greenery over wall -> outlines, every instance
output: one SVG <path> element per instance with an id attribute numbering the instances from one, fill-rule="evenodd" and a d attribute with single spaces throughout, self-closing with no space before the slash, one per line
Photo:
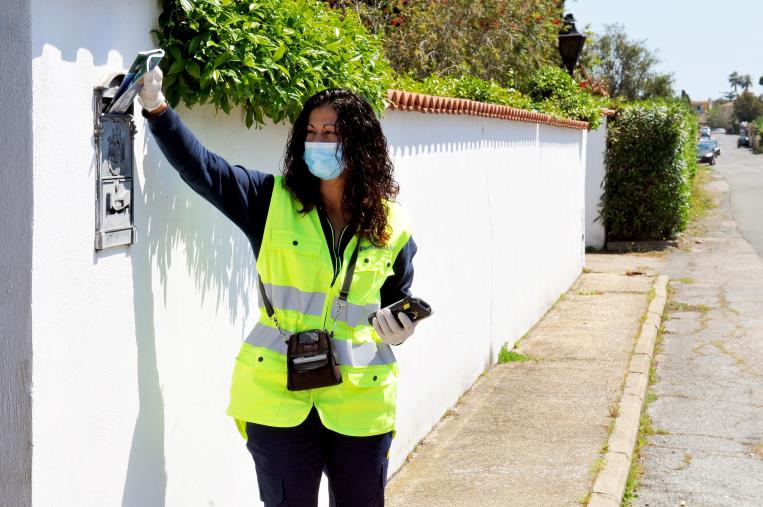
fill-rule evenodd
<path id="1" fill-rule="evenodd" d="M 392 74 L 388 63 L 382 56 L 381 42 L 368 32 L 353 11 L 337 12 L 318 0 L 258 0 L 250 2 L 235 0 L 164 0 L 156 34 L 159 44 L 168 54 L 162 61 L 166 97 L 173 106 L 182 101 L 189 106 L 204 103 L 213 103 L 227 113 L 235 106 L 242 106 L 246 112 L 246 125 L 262 125 L 266 116 L 277 122 L 285 118 L 294 121 L 307 98 L 326 88 L 349 88 L 364 96 L 379 112 L 384 110 L 386 93 Z"/>
<path id="2" fill-rule="evenodd" d="M 246 126 L 262 125 L 266 116 L 276 122 L 295 119 L 307 98 L 326 88 L 349 88 L 364 96 L 379 113 L 384 109 L 387 89 L 393 87 L 426 94 L 456 97 L 538 111 L 561 117 L 587 121 L 593 129 L 598 127 L 604 101 L 579 86 L 559 67 L 549 64 L 526 74 L 520 90 L 516 89 L 509 74 L 503 73 L 503 82 L 475 77 L 474 69 L 464 62 L 450 75 L 433 75 L 420 80 L 409 74 L 397 77 L 382 53 L 382 42 L 369 32 L 354 9 L 332 9 L 320 0 L 261 0 L 250 2 L 235 0 L 164 0 L 156 34 L 159 45 L 168 52 L 163 62 L 165 94 L 173 107 L 182 101 L 190 107 L 196 104 L 212 103 L 227 113 L 235 106 L 242 106 L 246 113 Z M 545 18 L 533 18 L 535 24 L 551 23 Z M 477 19 L 484 20 L 488 12 L 479 11 Z M 506 6 L 499 1 L 493 7 Z"/>
<path id="3" fill-rule="evenodd" d="M 420 82 L 409 76 L 397 78 L 392 86 L 403 90 L 434 95 L 463 98 L 542 112 L 561 118 L 570 118 L 589 122 L 589 129 L 597 129 L 601 121 L 601 109 L 607 105 L 606 99 L 594 96 L 577 84 L 563 69 L 553 66 L 546 66 L 531 73 L 521 91 L 511 87 L 506 89 L 494 81 L 486 81 L 467 74 L 460 77 L 432 76 Z"/>
<path id="4" fill-rule="evenodd" d="M 673 238 L 686 227 L 690 207 L 691 185 L 696 172 L 696 147 L 697 129 L 696 118 L 683 102 L 640 102 L 628 104 L 619 110 L 608 126 L 607 147 L 605 162 L 607 169 L 605 177 L 602 215 L 608 239 L 635 240 L 659 240 Z"/>
<path id="5" fill-rule="evenodd" d="M 539 69 L 532 74 L 526 86 L 526 93 L 532 100 L 536 110 L 558 117 L 564 117 L 587 121 L 591 130 L 597 129 L 601 121 L 602 109 L 608 104 L 606 99 L 592 95 L 573 80 L 565 70 L 554 66 L 548 66 Z"/>
<path id="6" fill-rule="evenodd" d="M 484 80 L 464 73 L 461 77 L 449 76 L 431 76 L 419 81 L 409 75 L 396 78 L 393 83 L 393 88 L 412 92 L 448 97 L 463 98 L 483 102 L 503 105 L 523 109 L 531 109 L 533 105 L 531 99 L 514 88 L 506 88 L 491 80 Z"/>

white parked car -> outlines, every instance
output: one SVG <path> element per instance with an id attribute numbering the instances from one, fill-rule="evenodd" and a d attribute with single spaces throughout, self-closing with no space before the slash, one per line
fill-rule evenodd
<path id="1" fill-rule="evenodd" d="M 724 134 L 726 134 L 726 129 L 722 128 L 717 128 L 713 130 L 713 133 Z"/>

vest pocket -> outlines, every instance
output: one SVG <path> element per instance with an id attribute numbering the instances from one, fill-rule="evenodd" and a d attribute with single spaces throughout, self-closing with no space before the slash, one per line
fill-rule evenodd
<path id="1" fill-rule="evenodd" d="M 271 248 L 290 251 L 299 254 L 316 256 L 320 254 L 322 243 L 319 239 L 307 238 L 290 230 L 274 230 L 271 234 L 270 242 Z"/>
<path id="2" fill-rule="evenodd" d="M 390 275 L 394 272 L 392 266 L 392 255 L 391 251 L 378 249 L 373 249 L 359 253 L 355 270 L 362 272 L 369 271 L 376 272 L 386 277 Z"/>
<path id="3" fill-rule="evenodd" d="M 358 388 L 371 388 L 385 386 L 396 383 L 397 376 L 391 367 L 387 366 L 369 366 L 367 367 L 351 367 L 347 369 L 346 377 L 349 383 Z"/>
<path id="4" fill-rule="evenodd" d="M 362 436 L 373 435 L 388 432 L 394 429 L 396 405 L 397 378 L 396 367 L 386 366 L 353 367 L 347 368 L 342 390 L 341 428 L 335 431 L 349 435 Z"/>
<path id="5" fill-rule="evenodd" d="M 262 417 L 252 417 L 252 410 L 262 415 L 266 414 L 270 417 L 277 418 L 283 403 L 286 389 L 286 365 L 284 360 L 277 360 L 274 353 L 258 347 L 253 347 L 245 354 L 240 354 L 235 363 L 231 392 L 232 397 L 231 404 L 236 406 L 236 414 L 245 420 L 259 421 Z"/>
<path id="6" fill-rule="evenodd" d="M 350 294 L 352 299 L 367 302 L 378 301 L 378 291 L 384 283 L 388 276 L 392 275 L 394 271 L 392 267 L 393 261 L 391 252 L 386 250 L 376 249 L 370 249 L 359 253 L 357 261 Z M 353 297 L 353 291 L 355 291 L 355 297 Z M 362 294 L 358 294 L 359 290 Z"/>

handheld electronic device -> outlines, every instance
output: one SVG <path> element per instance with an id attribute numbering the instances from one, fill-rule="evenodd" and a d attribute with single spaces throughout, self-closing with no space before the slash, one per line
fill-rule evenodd
<path id="1" fill-rule="evenodd" d="M 401 312 L 405 313 L 410 319 L 413 322 L 429 317 L 433 312 L 431 306 L 422 299 L 414 297 L 407 297 L 388 306 L 388 307 L 398 323 L 402 325 L 396 315 Z M 376 311 L 368 316 L 368 320 L 369 324 L 372 324 L 373 319 L 376 315 Z"/>

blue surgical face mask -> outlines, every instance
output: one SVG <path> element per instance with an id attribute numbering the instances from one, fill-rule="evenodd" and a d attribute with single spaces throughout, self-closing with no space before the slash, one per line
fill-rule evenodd
<path id="1" fill-rule="evenodd" d="M 303 158 L 310 172 L 317 177 L 323 180 L 331 180 L 337 178 L 342 172 L 344 168 L 342 162 L 343 156 L 342 145 L 338 143 L 310 142 L 304 142 L 305 146 Z"/>

